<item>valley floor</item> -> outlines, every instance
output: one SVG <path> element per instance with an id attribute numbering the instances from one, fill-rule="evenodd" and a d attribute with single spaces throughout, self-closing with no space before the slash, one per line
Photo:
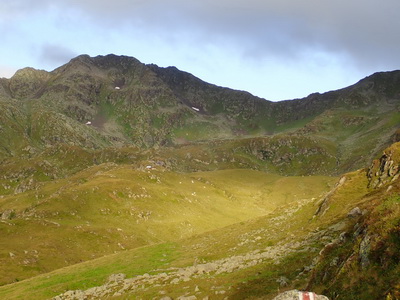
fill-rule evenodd
<path id="1" fill-rule="evenodd" d="M 233 298 L 254 297 L 274 293 L 288 284 L 303 285 L 312 265 L 312 261 L 326 242 L 331 240 L 342 226 L 315 230 L 321 223 L 313 219 L 318 202 L 329 190 L 337 179 L 326 177 L 283 177 L 250 170 L 233 170 L 176 175 L 152 170 L 142 173 L 143 178 L 150 179 L 157 188 L 157 193 L 167 194 L 165 189 L 161 192 L 172 180 L 175 196 L 178 191 L 175 187 L 185 185 L 181 192 L 190 193 L 185 201 L 195 203 L 187 209 L 193 210 L 187 218 L 193 225 L 193 216 L 200 211 L 196 202 L 208 201 L 211 186 L 216 190 L 212 202 L 206 204 L 210 210 L 202 216 L 202 222 L 211 222 L 207 217 L 218 205 L 217 194 L 222 194 L 222 199 L 229 199 L 221 209 L 219 218 L 227 217 L 235 206 L 237 210 L 236 216 L 241 215 L 242 220 L 226 227 L 215 225 L 213 230 L 203 233 L 193 230 L 183 239 L 167 238 L 171 241 L 129 250 L 124 250 L 112 255 L 74 265 L 0 288 L 0 296 L 9 299 L 29 298 L 34 299 L 50 298 L 67 290 L 87 290 L 84 292 L 68 292 L 59 297 L 69 299 L 80 299 L 84 293 L 90 298 L 116 296 L 148 299 L 167 296 L 174 298 L 191 295 L 201 299 L 207 296 L 218 299 L 228 297 Z M 118 180 L 123 180 L 124 176 L 131 175 L 123 166 L 110 170 L 107 174 L 118 174 Z M 260 216 L 252 219 L 245 213 L 251 208 Z M 152 195 L 152 189 L 148 183 L 146 187 L 148 195 Z M 124 224 L 120 223 L 121 230 L 126 231 Z M 91 180 L 82 184 L 91 186 Z M 165 223 L 157 226 L 168 226 L 169 220 Z M 142 223 L 152 223 L 151 218 Z M 188 212 L 181 211 L 179 215 L 184 215 Z M 207 194 L 202 194 L 202 190 L 208 190 Z M 170 212 L 168 220 L 174 215 Z M 119 190 L 114 183 L 114 189 Z M 159 228 L 164 233 L 165 228 Z M 103 172 L 101 177 L 107 176 Z M 76 180 L 80 178 L 78 173 Z"/>

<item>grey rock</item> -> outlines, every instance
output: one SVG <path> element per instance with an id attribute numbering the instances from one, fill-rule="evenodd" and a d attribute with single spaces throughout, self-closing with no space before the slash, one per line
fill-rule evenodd
<path id="1" fill-rule="evenodd" d="M 360 262 L 362 269 L 363 269 L 367 268 L 370 263 L 369 259 L 370 247 L 371 246 L 370 243 L 371 239 L 369 235 L 367 233 L 360 244 L 359 255 Z"/>
<path id="2" fill-rule="evenodd" d="M 330 266 L 333 267 L 337 266 L 338 265 L 340 261 L 339 257 L 335 257 L 335 259 L 334 257 L 330 263 Z"/>
<path id="3" fill-rule="evenodd" d="M 177 284 L 181 281 L 180 280 L 179 278 L 175 278 L 169 283 L 173 284 Z"/>
<path id="4" fill-rule="evenodd" d="M 283 276 L 282 276 L 275 281 L 278 282 L 281 287 L 284 287 L 288 285 L 289 281 L 289 279 Z"/>
<path id="5" fill-rule="evenodd" d="M 353 218 L 359 216 L 363 215 L 362 214 L 362 212 L 360 208 L 358 207 L 356 207 L 352 209 L 347 215 L 348 217 Z"/>
<path id="6" fill-rule="evenodd" d="M 8 209 L 9 210 L 5 210 L 1 215 L 1 219 L 4 220 L 8 220 L 12 219 L 13 215 L 15 214 L 14 210 Z"/>
<path id="7" fill-rule="evenodd" d="M 339 237 L 339 241 L 342 243 L 346 241 L 347 240 L 347 236 L 348 236 L 347 232 L 342 232 Z"/>
<path id="8" fill-rule="evenodd" d="M 353 237 L 358 237 L 360 235 L 364 232 L 364 228 L 357 223 L 354 227 L 354 230 Z"/>
<path id="9" fill-rule="evenodd" d="M 126 275 L 122 273 L 117 273 L 119 274 L 113 274 L 108 277 L 108 282 L 118 282 L 124 280 L 126 277 Z"/>

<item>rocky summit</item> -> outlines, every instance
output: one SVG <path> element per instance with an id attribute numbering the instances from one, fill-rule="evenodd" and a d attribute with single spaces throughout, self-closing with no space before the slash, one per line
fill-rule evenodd
<path id="1" fill-rule="evenodd" d="M 302 99 L 273 102 L 253 96 L 249 93 L 216 86 L 174 67 L 163 68 L 144 64 L 132 57 L 111 55 L 92 57 L 82 55 L 50 72 L 28 68 L 17 71 L 13 77 L 0 79 L 0 260 L 0 299 L 328 299 L 400 299 L 400 209 L 400 71 L 376 73 L 340 90 L 312 94 Z"/>

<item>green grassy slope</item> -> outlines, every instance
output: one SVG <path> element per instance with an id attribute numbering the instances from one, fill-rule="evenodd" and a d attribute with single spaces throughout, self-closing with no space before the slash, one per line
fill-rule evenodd
<path id="1" fill-rule="evenodd" d="M 270 249 L 279 258 L 289 252 L 283 245 L 289 244 L 296 249 L 296 241 L 303 238 L 308 231 L 310 226 L 316 229 L 317 223 L 310 224 L 311 217 L 316 208 L 315 203 L 316 199 L 309 189 L 317 184 L 318 178 L 304 177 L 306 181 L 301 183 L 301 178 L 267 179 L 274 182 L 271 186 L 285 186 L 293 191 L 300 184 L 296 200 L 292 198 L 288 199 L 288 194 L 280 195 L 276 191 L 272 191 L 273 198 L 280 199 L 280 204 L 276 211 L 265 217 L 243 222 L 178 241 L 125 251 L 81 264 L 65 268 L 25 281 L 0 288 L 0 295 L 13 299 L 22 298 L 29 294 L 32 299 L 41 299 L 52 296 L 67 289 L 83 289 L 102 284 L 109 275 L 122 272 L 130 276 L 142 275 L 148 273 L 152 275 L 167 272 L 173 276 L 175 268 L 183 268 L 191 266 L 195 263 L 203 264 L 234 256 L 242 255 L 262 249 Z M 264 276 L 272 271 L 267 269 L 273 265 L 275 276 L 282 273 L 280 260 L 272 258 L 265 259 L 254 267 L 239 269 L 238 272 L 215 275 L 215 271 L 187 282 L 163 286 L 146 283 L 144 289 L 135 290 L 132 295 L 133 298 L 140 296 L 146 299 L 159 295 L 158 291 L 163 290 L 173 297 L 181 296 L 185 290 L 194 291 L 197 285 L 201 291 L 200 296 L 215 292 L 211 289 L 216 286 L 224 290 L 230 288 L 229 294 L 239 298 L 246 294 L 256 274 Z M 208 180 L 215 179 L 216 173 L 195 175 Z M 311 255 L 315 255 L 315 251 L 323 245 L 317 243 Z M 306 261 L 297 261 L 297 267 Z M 276 283 L 267 289 L 275 289 Z M 241 188 L 232 180 L 237 189 Z M 245 194 L 250 191 L 246 187 Z M 323 184 L 326 188 L 326 178 Z M 256 294 L 261 291 L 255 289 Z M 318 196 L 324 195 L 319 192 Z M 291 268 L 295 267 L 292 263 Z"/>
<path id="2" fill-rule="evenodd" d="M 335 239 L 347 226 L 346 215 L 360 200 L 360 196 L 367 192 L 365 174 L 360 172 L 346 175 L 347 179 L 344 185 L 337 191 L 335 203 L 323 217 L 313 217 L 318 207 L 320 199 L 324 199 L 323 193 L 317 198 L 308 198 L 305 193 L 296 201 L 291 201 L 266 216 L 239 223 L 172 243 L 162 244 L 122 252 L 85 263 L 69 267 L 19 283 L 0 288 L 0 295 L 14 299 L 22 298 L 29 294 L 32 299 L 42 299 L 70 289 L 85 289 L 105 283 L 111 274 L 124 272 L 129 277 L 147 274 L 156 281 L 152 284 L 141 277 L 135 277 L 143 283 L 129 288 L 130 292 L 120 299 L 161 297 L 164 293 L 173 298 L 187 294 L 199 297 L 210 296 L 214 299 L 222 299 L 227 296 L 232 299 L 239 299 L 255 297 L 268 299 L 280 289 L 301 288 L 306 285 L 312 262 L 326 243 Z M 179 277 L 176 271 L 208 263 L 220 266 L 208 273 L 189 276 L 190 280 L 180 280 L 171 284 L 172 280 Z M 249 266 L 237 265 L 232 272 L 222 266 L 231 260 L 238 261 L 247 255 Z M 298 178 L 285 178 L 279 185 L 291 186 L 288 181 L 298 182 Z M 313 185 L 315 178 L 307 177 L 304 187 L 308 188 Z M 165 282 L 154 275 L 167 272 L 169 278 Z M 111 295 L 118 291 L 123 285 L 114 285 Z M 278 281 L 283 277 L 288 284 L 282 287 Z M 259 258 L 257 254 L 262 254 L 270 253 Z"/>
<path id="3" fill-rule="evenodd" d="M 8 283 L 58 268 L 122 250 L 165 241 L 170 241 L 211 230 L 266 214 L 280 206 L 299 199 L 317 196 L 329 186 L 333 179 L 328 177 L 282 177 L 251 170 L 231 170 L 208 172 L 187 173 L 183 174 L 167 171 L 160 167 L 153 170 L 135 169 L 130 165 L 117 165 L 108 163 L 89 168 L 65 179 L 55 180 L 38 186 L 34 189 L 14 195 L 4 196 L 0 199 L 0 209 L 4 217 L 0 224 L 2 233 L 1 266 L 1 283 Z M 296 195 L 288 193 L 288 189 Z"/>
<path id="4" fill-rule="evenodd" d="M 302 289 L 306 288 L 326 294 L 334 300 L 340 295 L 340 299 L 380 299 L 398 297 L 398 196 L 400 189 L 398 178 L 399 143 L 386 151 L 391 157 L 375 162 L 370 168 L 346 174 L 340 179 L 330 192 L 313 198 L 305 191 L 298 199 L 287 202 L 282 194 L 279 207 L 267 215 L 183 239 L 120 252 L 113 255 L 68 267 L 21 282 L 0 288 L 0 295 L 12 299 L 30 299 L 41 299 L 59 294 L 69 289 L 83 290 L 96 286 L 103 286 L 104 296 L 112 296 L 116 299 L 160 298 L 165 295 L 174 298 L 193 295 L 199 298 L 208 296 L 214 299 L 270 299 L 280 291 L 295 288 Z M 228 182 L 231 191 L 239 191 L 246 177 L 252 182 L 259 176 L 254 171 L 237 181 L 233 175 Z M 271 177 L 267 180 L 273 185 L 286 186 L 299 185 L 299 178 L 278 178 Z M 218 172 L 195 173 L 195 178 L 212 182 L 219 177 Z M 108 282 L 108 276 L 119 273 L 125 273 L 130 279 Z M 301 177 L 307 180 L 302 187 L 307 189 L 315 183 L 315 177 Z M 243 191 L 249 200 L 248 192 L 250 186 Z"/>

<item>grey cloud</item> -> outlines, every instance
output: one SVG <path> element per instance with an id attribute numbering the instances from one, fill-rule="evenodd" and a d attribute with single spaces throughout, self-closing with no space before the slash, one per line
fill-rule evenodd
<path id="1" fill-rule="evenodd" d="M 279 55 L 284 57 L 297 59 L 301 52 L 315 49 L 349 56 L 358 64 L 368 66 L 393 65 L 397 68 L 400 64 L 397 52 L 400 48 L 400 18 L 396 15 L 400 8 L 400 2 L 396 0 L 355 0 L 351 1 L 339 0 L 334 1 L 320 0 L 274 0 L 270 1 L 250 0 L 204 0 L 200 1 L 162 0 L 133 1 L 123 0 L 106 1 L 100 0 L 63 0 L 65 4 L 83 11 L 94 18 L 95 22 L 120 24 L 121 22 L 152 29 L 165 35 L 173 34 L 178 35 L 191 31 L 198 35 L 192 38 L 200 43 L 217 43 L 221 41 L 233 43 L 249 55 L 259 56 Z"/>
<path id="2" fill-rule="evenodd" d="M 78 55 L 74 52 L 68 48 L 60 45 L 47 44 L 42 46 L 39 57 L 39 60 L 49 66 L 58 66 L 62 64 L 66 63 L 72 58 Z"/>
<path id="3" fill-rule="evenodd" d="M 0 15 L 2 20 L 11 20 L 19 17 L 23 17 L 24 15 L 28 14 L 33 11 L 38 10 L 43 10 L 43 8 L 47 8 L 51 6 L 52 2 L 51 0 L 15 0 L 11 1 L 2 1 L 0 4 Z"/>
<path id="4" fill-rule="evenodd" d="M 121 26 L 141 29 L 165 38 L 179 41 L 180 37 L 190 37 L 192 43 L 234 46 L 241 50 L 243 54 L 257 59 L 272 56 L 278 56 L 290 60 L 301 59 L 303 54 L 315 50 L 342 55 L 350 59 L 361 68 L 400 67 L 400 59 L 398 55 L 400 48 L 400 18 L 396 15 L 400 8 L 400 1 L 396 0 L 334 0 L 272 0 L 268 1 L 254 0 L 199 0 L 193 1 L 171 0 L 60 0 L 56 2 L 47 0 L 24 1 L 18 0 L 9 5 L 9 10 L 15 12 L 20 8 L 27 13 L 30 10 L 52 8 L 58 9 L 61 15 L 65 11 L 76 11 L 90 19 L 91 23 L 106 30 L 118 30 Z"/>

